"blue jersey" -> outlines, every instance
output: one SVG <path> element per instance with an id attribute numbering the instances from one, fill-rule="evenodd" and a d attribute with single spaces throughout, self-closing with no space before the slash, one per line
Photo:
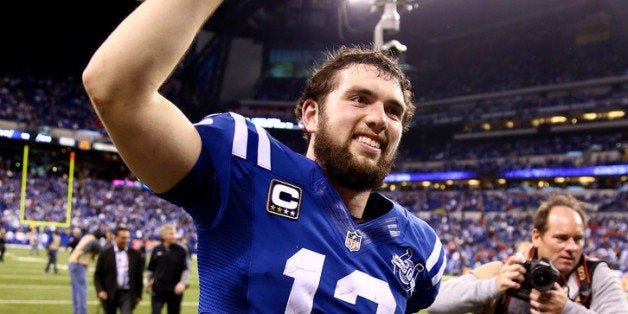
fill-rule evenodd
<path id="1" fill-rule="evenodd" d="M 196 125 L 202 139 L 203 147 L 197 163 L 186 177 L 162 197 L 184 208 L 194 219 L 198 234 L 198 264 L 200 284 L 199 313 L 394 313 L 415 312 L 430 305 L 437 294 L 445 265 L 444 250 L 434 230 L 424 222 L 394 202 L 376 193 L 371 194 L 368 205 L 384 209 L 384 214 L 363 224 L 356 225 L 340 197 L 316 163 L 273 139 L 264 129 L 251 123 L 241 116 L 233 113 L 208 116 Z"/>

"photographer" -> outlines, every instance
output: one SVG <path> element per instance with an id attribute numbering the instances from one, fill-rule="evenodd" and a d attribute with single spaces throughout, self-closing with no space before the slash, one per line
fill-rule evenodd
<path id="1" fill-rule="evenodd" d="M 427 309 L 429 313 L 611 313 L 628 313 L 628 302 L 618 279 L 604 262 L 590 259 L 582 254 L 586 227 L 586 217 L 580 202 L 571 195 L 559 194 L 551 197 L 536 210 L 531 238 L 533 246 L 525 255 L 520 253 L 508 258 L 505 263 L 494 262 L 483 265 L 460 277 L 443 282 L 440 292 L 433 304 Z"/>

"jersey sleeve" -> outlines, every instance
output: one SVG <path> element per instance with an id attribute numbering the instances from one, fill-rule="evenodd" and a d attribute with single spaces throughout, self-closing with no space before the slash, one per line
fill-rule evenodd
<path id="1" fill-rule="evenodd" d="M 446 258 L 445 251 L 439 238 L 434 230 L 425 222 L 409 214 L 410 226 L 414 239 L 410 239 L 413 243 L 418 243 L 421 255 L 425 260 L 425 269 L 417 279 L 414 291 L 408 300 L 406 310 L 407 313 L 413 313 L 426 308 L 433 303 L 439 291 L 442 277 L 446 267 Z"/>
<path id="2" fill-rule="evenodd" d="M 194 166 L 186 176 L 172 188 L 158 196 L 176 205 L 183 207 L 193 218 L 198 226 L 204 228 L 211 228 L 220 217 L 221 211 L 227 199 L 230 175 L 231 159 L 231 148 L 234 144 L 235 124 L 231 114 L 214 114 L 206 117 L 195 125 L 202 139 L 202 149 Z"/>
<path id="3" fill-rule="evenodd" d="M 264 129 L 252 123 L 242 116 L 234 113 L 223 113 L 208 116 L 199 122 L 195 126 L 202 140 L 202 148 L 196 163 L 188 174 L 170 190 L 158 196 L 184 208 L 193 218 L 198 228 L 209 229 L 213 228 L 221 218 L 232 193 L 246 194 L 243 186 L 234 187 L 231 182 L 235 176 L 242 183 L 250 178 L 250 174 L 243 170 L 242 163 L 249 163 L 259 169 L 271 170 L 271 150 L 277 148 L 276 141 L 270 137 Z"/>

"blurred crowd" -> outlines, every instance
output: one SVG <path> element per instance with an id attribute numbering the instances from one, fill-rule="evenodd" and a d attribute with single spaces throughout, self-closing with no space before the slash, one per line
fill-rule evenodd
<path id="1" fill-rule="evenodd" d="M 25 244 L 32 242 L 25 236 L 35 227 L 39 231 L 45 233 L 52 230 L 45 225 L 39 226 L 37 222 L 55 222 L 61 224 L 70 224 L 62 234 L 69 234 L 72 228 L 78 228 L 85 233 L 92 233 L 97 230 L 106 231 L 113 231 L 118 224 L 128 226 L 134 239 L 142 241 L 147 240 L 159 240 L 159 228 L 166 223 L 173 223 L 179 232 L 178 236 L 188 238 L 191 244 L 196 243 L 196 230 L 191 217 L 180 208 L 159 198 L 139 183 L 127 181 L 114 184 L 110 181 L 88 178 L 74 182 L 73 187 L 72 206 L 68 214 L 67 198 L 68 192 L 68 179 L 61 176 L 29 176 L 24 205 L 24 210 L 20 212 L 21 190 L 21 175 L 8 171 L 0 170 L 0 223 L 7 231 L 7 242 Z M 27 223 L 22 221 L 32 221 Z"/>
<path id="2" fill-rule="evenodd" d="M 501 260 L 513 254 L 519 243 L 530 240 L 533 220 L 533 213 L 539 205 L 553 191 L 479 191 L 406 191 L 384 192 L 389 196 L 408 208 L 435 228 L 448 252 L 448 263 L 447 274 L 461 274 L 464 270 L 492 261 Z M 585 253 L 607 261 L 615 269 L 628 273 L 628 205 L 625 192 L 602 190 L 587 190 L 573 193 L 577 198 L 585 203 L 588 217 L 588 227 L 586 231 Z M 598 211 L 602 208 L 608 208 L 611 202 L 612 211 Z"/>
<path id="3" fill-rule="evenodd" d="M 512 253 L 517 244 L 530 238 L 532 214 L 538 205 L 552 191 L 514 191 L 504 190 L 482 191 L 416 191 L 384 191 L 385 194 L 408 208 L 435 228 L 448 251 L 448 264 L 447 273 L 458 274 L 479 264 L 502 259 Z M 177 227 L 178 237 L 188 239 L 192 249 L 196 242 L 196 230 L 192 220 L 182 209 L 162 200 L 138 183 L 128 182 L 121 183 L 95 179 L 86 179 L 74 184 L 75 193 L 73 197 L 69 226 L 79 228 L 85 232 L 99 230 L 112 231 L 119 223 L 130 227 L 133 239 L 141 246 L 142 241 L 159 239 L 158 230 L 162 224 L 171 223 Z M 587 190 L 576 194 L 579 199 L 586 202 L 589 224 L 586 235 L 586 253 L 607 260 L 613 268 L 628 272 L 628 204 L 626 192 L 609 190 Z M 67 180 L 59 176 L 44 176 L 29 179 L 23 219 L 34 221 L 53 221 L 61 223 L 67 222 Z M 21 175 L 0 170 L 0 224 L 6 231 L 7 243 L 32 244 L 29 234 L 35 228 L 44 236 L 52 231 L 48 226 L 38 226 L 36 222 L 22 223 L 20 219 L 20 189 Z M 70 231 L 70 227 L 62 229 L 62 245 L 68 245 Z M 47 243 L 44 237 L 39 243 Z M 600 212 L 600 208 L 608 209 Z"/>
<path id="4" fill-rule="evenodd" d="M 69 77 L 64 80 L 57 80 L 37 78 L 28 76 L 18 77 L 8 74 L 0 77 L 0 120 L 6 120 L 25 124 L 34 130 L 44 127 L 53 127 L 74 130 L 83 129 L 104 132 L 102 125 L 90 106 L 88 98 L 81 85 L 74 77 Z"/>
<path id="5" fill-rule="evenodd" d="M 597 78 L 627 74 L 628 66 L 622 37 L 619 33 L 607 39 L 584 44 L 574 40 L 574 34 L 553 34 L 559 36 L 552 36 L 552 31 L 559 32 L 561 30 L 549 30 L 544 33 L 525 33 L 520 37 L 505 33 L 471 43 L 465 41 L 464 46 L 455 43 L 441 55 L 433 56 L 440 59 L 420 71 L 413 80 L 418 99 L 422 101 L 446 98 L 463 95 L 497 92 L 535 86 L 551 85 Z M 486 46 L 487 42 L 498 42 L 499 45 Z"/>
<path id="6" fill-rule="evenodd" d="M 3 151 L 0 155 L 0 223 L 8 243 L 41 246 L 54 228 L 36 221 L 64 222 L 69 227 L 61 227 L 62 246 L 68 247 L 73 227 L 87 233 L 97 230 L 112 231 L 119 223 L 128 226 L 136 243 L 159 239 L 158 228 L 167 223 L 175 224 L 179 233 L 177 237 L 188 239 L 192 249 L 196 241 L 196 230 L 192 220 L 182 209 L 160 199 L 130 175 L 125 176 L 118 159 L 117 169 L 89 170 L 87 162 L 78 168 L 71 203 L 67 201 L 68 177 L 48 171 L 30 171 L 25 187 L 26 195 L 22 204 L 22 179 L 18 164 L 21 156 Z M 627 75 L 628 65 L 624 49 L 613 39 L 582 45 L 572 42 L 554 42 L 554 49 L 548 49 L 539 42 L 501 37 L 500 59 L 479 51 L 459 60 L 453 55 L 443 56 L 443 63 L 461 65 L 444 68 L 433 62 L 411 74 L 418 103 L 451 97 L 505 91 L 537 86 L 568 83 L 597 78 Z M 425 220 L 437 230 L 448 252 L 447 274 L 458 274 L 481 263 L 502 259 L 512 253 L 517 243 L 529 239 L 533 212 L 551 190 L 473 187 L 466 186 L 442 191 L 431 187 L 388 190 L 382 191 Z M 537 137 L 497 138 L 462 141 L 418 139 L 411 136 L 404 144 L 395 171 L 426 171 L 471 170 L 490 177 L 501 171 L 537 167 L 577 167 L 591 165 L 625 164 L 628 156 L 624 143 L 628 143 L 625 132 L 618 130 L 597 134 L 547 134 Z M 1 74 L 0 79 L 0 120 L 15 122 L 37 132 L 51 128 L 92 131 L 104 135 L 104 128 L 93 111 L 82 87 L 76 78 L 58 80 Z M 550 95 L 541 92 L 523 97 L 517 95 L 497 101 L 480 101 L 454 108 L 438 105 L 419 108 L 415 122 L 420 125 L 459 116 L 476 124 L 467 124 L 466 132 L 480 131 L 493 109 L 515 118 L 515 127 L 529 127 L 521 116 L 536 113 L 544 108 L 588 104 L 585 108 L 605 106 L 611 109 L 628 105 L 626 83 L 604 85 L 596 90 Z M 587 230 L 586 253 L 607 260 L 613 268 L 628 272 L 628 189 L 621 178 L 615 178 L 611 184 L 589 186 L 577 191 L 577 197 L 588 204 L 589 226 Z M 297 99 L 304 79 L 262 77 L 254 99 L 259 101 L 288 102 Z M 249 114 L 275 116 L 290 119 L 293 108 L 282 103 L 273 106 L 237 105 L 233 107 Z M 303 143 L 299 131 L 270 131 L 285 143 Z"/>

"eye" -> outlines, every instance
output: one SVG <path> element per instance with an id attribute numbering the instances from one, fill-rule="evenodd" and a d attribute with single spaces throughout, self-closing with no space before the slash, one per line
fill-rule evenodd
<path id="1" fill-rule="evenodd" d="M 388 106 L 386 110 L 387 114 L 392 117 L 396 119 L 396 120 L 400 120 L 403 114 L 403 110 L 397 106 Z"/>
<path id="2" fill-rule="evenodd" d="M 364 97 L 360 95 L 356 95 L 354 96 L 353 96 L 349 99 L 352 101 L 360 103 L 365 103 L 365 97 Z"/>

